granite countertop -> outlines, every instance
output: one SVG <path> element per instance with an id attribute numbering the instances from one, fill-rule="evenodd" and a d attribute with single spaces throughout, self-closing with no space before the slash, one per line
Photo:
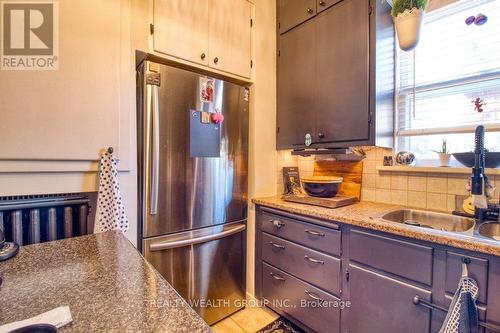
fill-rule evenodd
<path id="1" fill-rule="evenodd" d="M 398 223 L 386 222 L 380 219 L 380 216 L 389 211 L 404 207 L 393 205 L 371 202 L 359 202 L 355 204 L 334 209 L 290 202 L 281 200 L 279 196 L 274 197 L 258 198 L 251 199 L 253 203 L 259 205 L 286 211 L 292 213 L 318 218 L 328 222 L 328 221 L 345 223 L 351 225 L 392 234 L 469 250 L 500 256 L 500 242 L 464 233 L 455 233 L 431 229 L 416 227 Z"/>
<path id="2" fill-rule="evenodd" d="M 20 251 L 16 257 L 0 263 L 0 274 L 3 278 L 3 283 L 0 287 L 0 325 L 29 318 L 63 305 L 69 306 L 73 319 L 72 323 L 60 329 L 62 332 L 213 332 L 210 328 L 197 314 L 141 255 L 129 241 L 119 232 L 104 233 L 21 247 Z"/>

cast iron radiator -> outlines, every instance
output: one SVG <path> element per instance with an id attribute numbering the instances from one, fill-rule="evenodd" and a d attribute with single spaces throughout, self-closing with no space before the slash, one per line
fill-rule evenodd
<path id="1" fill-rule="evenodd" d="M 24 245 L 33 244 L 87 234 L 90 230 L 91 224 L 89 219 L 93 199 L 93 195 L 88 193 L 72 193 L 70 194 L 34 195 L 24 196 L 14 196 L 0 197 L 0 227 L 4 232 L 7 241 L 14 242 L 20 245 Z"/>

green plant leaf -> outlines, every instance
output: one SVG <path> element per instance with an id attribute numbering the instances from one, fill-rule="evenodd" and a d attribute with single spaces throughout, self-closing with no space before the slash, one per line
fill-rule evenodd
<path id="1" fill-rule="evenodd" d="M 406 9 L 411 9 L 415 7 L 419 9 L 426 9 L 428 4 L 428 0 L 394 0 L 393 3 L 392 12 L 392 16 L 396 18 L 399 13 L 403 13 Z"/>

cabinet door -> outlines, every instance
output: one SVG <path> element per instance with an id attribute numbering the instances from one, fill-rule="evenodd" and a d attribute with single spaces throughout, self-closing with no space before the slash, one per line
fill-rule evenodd
<path id="1" fill-rule="evenodd" d="M 224 71 L 241 76 L 249 78 L 251 73 L 251 49 L 252 37 L 251 30 L 252 4 L 245 0 L 209 0 L 209 33 L 210 37 L 209 44 L 209 66 Z"/>
<path id="2" fill-rule="evenodd" d="M 298 25 L 303 22 L 312 17 L 316 14 L 316 0 L 279 0 L 279 27 L 280 33 L 283 33 Z"/>
<path id="3" fill-rule="evenodd" d="M 313 133 L 314 125 L 316 81 L 315 80 L 315 50 L 316 46 L 315 31 L 315 23 L 313 19 L 290 31 L 286 34 L 280 36 L 280 46 L 278 62 L 278 79 L 277 148 L 291 148 L 295 145 L 303 145 L 306 133 Z"/>
<path id="4" fill-rule="evenodd" d="M 368 0 L 346 0 L 326 10 L 317 16 L 316 32 L 317 36 L 317 79 L 316 83 L 318 104 L 316 133 L 319 137 L 323 137 L 322 142 L 345 142 L 369 139 L 369 5 Z"/>
<path id="5" fill-rule="evenodd" d="M 430 331 L 431 311 L 425 307 L 416 305 L 412 301 L 415 295 L 430 302 L 431 296 L 430 291 L 399 281 L 354 265 L 349 264 L 349 285 L 351 305 L 349 309 L 348 320 L 348 333 L 362 333 L 367 332 L 376 333 L 399 332 L 416 332 L 423 333 Z"/>
<path id="6" fill-rule="evenodd" d="M 317 11 L 318 13 L 341 1 L 342 0 L 317 0 Z"/>
<path id="7" fill-rule="evenodd" d="M 193 0 L 189 1 L 181 0 L 154 0 L 154 50 L 166 54 L 186 60 L 201 64 L 208 64 L 209 22 L 209 5 L 208 0 Z"/>

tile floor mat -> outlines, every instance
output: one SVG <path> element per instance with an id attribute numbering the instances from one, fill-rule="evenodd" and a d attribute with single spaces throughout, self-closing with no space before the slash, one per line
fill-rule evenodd
<path id="1" fill-rule="evenodd" d="M 304 331 L 295 325 L 293 323 L 282 317 L 280 317 L 264 328 L 258 331 L 257 333 L 305 333 Z"/>

